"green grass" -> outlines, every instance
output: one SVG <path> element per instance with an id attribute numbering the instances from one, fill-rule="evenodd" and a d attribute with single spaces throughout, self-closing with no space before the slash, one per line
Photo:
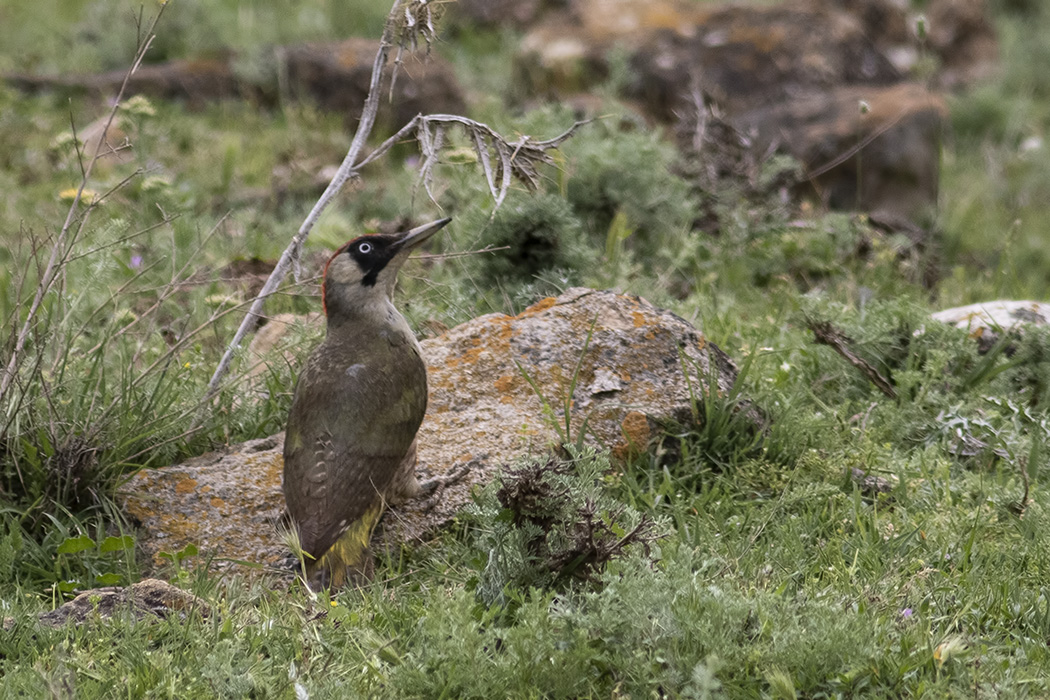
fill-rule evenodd
<path id="1" fill-rule="evenodd" d="M 602 91 L 613 116 L 580 131 L 542 174 L 541 193 L 513 192 L 495 217 L 482 179 L 469 159 L 451 158 L 436 171 L 436 199 L 455 220 L 430 251 L 459 252 L 499 244 L 511 251 L 412 263 L 402 275 L 401 299 L 411 323 L 459 323 L 486 312 L 519 310 L 540 296 L 577 283 L 638 293 L 696 323 L 745 368 L 739 389 L 775 419 L 760 435 L 734 417 L 734 397 L 698 403 L 696 423 L 667 427 L 649 453 L 612 467 L 603 455 L 580 455 L 555 483 L 572 498 L 549 507 L 557 524 L 544 541 L 490 489 L 433 541 L 381 554 L 374 585 L 327 599 L 258 582 L 224 581 L 179 563 L 163 574 L 207 600 L 213 611 L 144 624 L 121 618 L 51 631 L 33 621 L 80 589 L 135 581 L 142 573 L 112 490 L 126 474 L 281 429 L 289 402 L 295 364 L 266 375 L 256 401 L 236 381 L 205 405 L 200 396 L 249 296 L 243 284 L 221 279 L 231 261 L 276 258 L 318 194 L 314 173 L 341 158 L 350 141 L 341 118 L 298 104 L 264 112 L 235 102 L 196 109 L 155 101 L 117 117 L 133 146 L 124 163 L 100 166 L 87 187 L 109 197 L 76 213 L 88 220 L 28 337 L 18 381 L 0 403 L 0 608 L 16 625 L 0 636 L 0 696 L 155 697 L 811 697 L 1043 697 L 1050 693 L 1050 525 L 1046 499 L 1050 333 L 1037 330 L 982 357 L 966 334 L 928 321 L 930 310 L 984 299 L 1045 297 L 1050 178 L 1040 137 L 1050 124 L 1050 85 L 1040 70 L 1050 13 L 1004 0 L 997 14 L 1003 45 L 1003 76 L 952 98 L 952 126 L 945 143 L 937 246 L 923 252 L 872 228 L 862 216 L 798 210 L 734 182 L 700 200 L 671 148 L 636 129 L 628 110 Z M 0 87 L 0 313 L 7 331 L 21 325 L 81 172 L 70 138 L 108 108 L 84 97 L 23 96 Z M 248 52 L 269 44 L 378 33 L 386 8 L 373 3 L 174 0 L 161 23 L 154 60 L 232 47 Z M 87 71 L 125 67 L 134 49 L 135 27 L 124 4 L 42 1 L 0 7 L 0 70 Z M 268 312 L 316 310 L 315 275 L 328 250 L 387 219 L 437 215 L 404 159 L 408 149 L 372 167 L 323 218 L 307 246 L 304 283 L 285 286 Z M 503 132 L 552 137 L 572 121 L 558 106 L 511 113 L 504 109 L 510 35 L 475 34 L 440 46 L 464 79 L 491 92 L 473 107 Z M 590 577 L 559 573 L 548 564 L 571 547 L 573 519 L 589 501 L 612 533 L 651 519 L 656 542 L 630 546 Z M 855 350 L 894 382 L 899 398 L 889 399 L 805 329 L 808 318 L 831 320 L 856 342 Z M 853 484 L 853 468 L 890 480 L 893 492 L 872 498 Z M 701 209 L 719 222 L 717 232 L 690 230 Z M 931 289 L 921 285 L 931 254 L 942 274 Z M 770 178 L 791 166 L 768 163 Z"/>

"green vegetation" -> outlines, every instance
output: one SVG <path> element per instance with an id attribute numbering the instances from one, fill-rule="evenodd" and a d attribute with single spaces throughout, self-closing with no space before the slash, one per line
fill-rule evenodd
<path id="1" fill-rule="evenodd" d="M 75 136 L 109 109 L 86 96 L 24 95 L 0 86 L 0 307 L 5 365 L 28 318 L 16 379 L 0 397 L 0 610 L 14 625 L 0 634 L 0 697 L 683 697 L 1044 697 L 1050 694 L 1050 510 L 1048 499 L 1050 332 L 1037 328 L 982 353 L 965 333 L 930 321 L 930 310 L 982 300 L 1047 296 L 1050 171 L 1042 136 L 1050 131 L 1050 81 L 1044 68 L 1050 11 L 1034 0 L 1000 0 L 1003 76 L 952 98 L 952 129 L 946 137 L 937 248 L 933 253 L 875 228 L 862 216 L 808 211 L 734 182 L 701 194 L 672 147 L 639 129 L 627 107 L 577 133 L 543 172 L 539 193 L 515 189 L 497 214 L 476 163 L 457 144 L 435 172 L 435 196 L 454 220 L 429 252 L 456 253 L 506 245 L 510 248 L 407 265 L 400 291 L 410 322 L 454 324 L 491 311 L 511 312 L 571 285 L 613 287 L 636 293 L 693 321 L 743 367 L 738 394 L 697 404 L 697 421 L 667 428 L 648 452 L 625 465 L 574 447 L 547 462 L 517 464 L 433 541 L 383 555 L 374 585 L 328 598 L 208 575 L 175 551 L 165 576 L 208 601 L 214 610 L 144 624 L 121 618 L 78 627 L 40 628 L 34 617 L 84 588 L 133 582 L 143 573 L 112 490 L 128 473 L 280 430 L 289 405 L 294 365 L 255 378 L 257 393 L 235 380 L 205 404 L 205 386 L 251 295 L 253 261 L 275 259 L 319 193 L 314 173 L 342 158 L 350 139 L 342 119 L 296 103 L 265 110 L 232 101 L 200 107 L 138 98 L 124 102 L 116 124 L 132 146 L 99 163 L 76 210 L 60 275 L 33 313 L 33 300 L 82 174 Z M 385 2 L 172 0 L 161 22 L 152 61 L 238 48 L 246 58 L 266 44 L 380 33 Z M 38 0 L 0 6 L 0 72 L 124 69 L 135 52 L 136 16 L 125 3 Z M 317 310 L 316 275 L 329 249 L 399 217 L 436 217 L 405 148 L 374 165 L 323 218 L 305 250 L 302 283 L 288 283 L 266 308 L 269 312 Z M 476 33 L 438 47 L 473 84 L 500 90 L 508 67 L 505 36 Z M 572 121 L 569 110 L 550 106 L 510 115 L 490 96 L 476 107 L 500 132 L 554 137 Z M 853 340 L 856 353 L 894 383 L 891 399 L 807 330 L 813 320 L 828 320 Z M 738 418 L 743 396 L 774 418 L 764 434 Z M 883 478 L 890 490 L 877 494 L 856 483 L 854 471 Z M 759 179 L 773 183 L 794 167 L 775 158 Z M 578 535 L 581 522 L 595 535 L 590 550 Z"/>

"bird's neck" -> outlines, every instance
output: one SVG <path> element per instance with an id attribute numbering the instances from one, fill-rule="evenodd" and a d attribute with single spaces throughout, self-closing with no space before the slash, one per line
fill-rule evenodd
<path id="1" fill-rule="evenodd" d="M 385 295 L 377 295 L 372 298 L 356 304 L 351 308 L 332 307 L 329 302 L 327 321 L 327 331 L 329 338 L 336 339 L 371 334 L 377 334 L 388 336 L 392 334 L 415 338 L 406 320 Z"/>

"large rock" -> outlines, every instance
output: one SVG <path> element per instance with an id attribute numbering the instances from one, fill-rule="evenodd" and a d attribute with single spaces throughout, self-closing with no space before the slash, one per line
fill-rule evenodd
<path id="1" fill-rule="evenodd" d="M 511 27 L 520 28 L 529 26 L 541 16 L 548 3 L 544 0 L 458 0 L 448 6 L 452 16 L 453 29 L 461 28 L 470 31 L 476 26 L 495 27 Z"/>
<path id="2" fill-rule="evenodd" d="M 868 36 L 899 70 L 910 71 L 921 66 L 925 71 L 929 66 L 922 66 L 923 55 L 932 56 L 937 59 L 933 75 L 927 76 L 932 84 L 943 89 L 958 89 L 992 75 L 998 63 L 998 43 L 994 24 L 985 0 L 929 0 L 923 4 L 921 15 L 912 0 L 833 0 L 843 9 L 855 14 L 863 23 Z M 919 20 L 924 19 L 924 31 L 920 33 Z"/>
<path id="3" fill-rule="evenodd" d="M 689 31 L 659 31 L 632 53 L 630 63 L 635 79 L 627 85 L 627 95 L 640 100 L 648 112 L 667 122 L 691 105 L 691 90 L 701 89 L 720 103 L 730 114 L 793 98 L 801 93 L 847 85 L 889 85 L 904 77 L 870 40 L 862 23 L 851 14 L 826 7 L 813 7 L 808 3 L 795 2 L 765 7 L 729 6 L 713 10 Z"/>
<path id="4" fill-rule="evenodd" d="M 207 454 L 172 467 L 141 471 L 122 488 L 121 494 L 127 513 L 142 525 L 139 545 L 145 557 L 144 568 L 163 567 L 168 559 L 192 544 L 216 570 L 239 570 L 254 574 L 266 568 L 279 571 L 286 554 L 278 529 L 284 509 L 284 501 L 281 490 L 283 438 L 282 434 L 237 445 L 227 450 Z"/>
<path id="5" fill-rule="evenodd" d="M 725 395 L 737 375 L 731 360 L 686 321 L 637 297 L 574 288 L 556 298 L 547 298 L 514 317 L 498 314 L 483 316 L 422 343 L 431 385 L 428 412 L 419 434 L 418 469 L 422 476 L 446 474 L 465 465 L 471 469 L 463 480 L 449 487 L 431 510 L 423 511 L 420 503 L 410 503 L 384 518 L 384 537 L 392 541 L 421 537 L 449 522 L 469 500 L 472 487 L 489 482 L 503 465 L 525 455 L 548 452 L 565 438 L 575 441 L 582 433 L 585 442 L 608 448 L 619 458 L 645 448 L 663 422 L 693 422 L 696 403 L 709 391 Z M 141 471 L 121 492 L 127 511 L 142 523 L 141 547 L 154 563 L 163 564 L 160 552 L 176 552 L 192 542 L 199 548 L 201 557 L 219 569 L 240 568 L 240 562 L 276 567 L 288 554 L 277 533 L 284 502 L 281 494 L 282 436 L 276 436 L 163 469 Z"/>
<path id="6" fill-rule="evenodd" d="M 886 85 L 903 77 L 868 37 L 865 26 L 853 13 L 840 10 L 831 4 L 798 0 L 770 6 L 740 5 L 714 6 L 663 0 L 652 2 L 637 0 L 589 0 L 577 3 L 574 14 L 549 19 L 523 38 L 516 61 L 517 78 L 525 93 L 547 95 L 585 89 L 608 76 L 613 48 L 626 53 L 632 76 L 625 85 L 626 96 L 637 99 L 646 112 L 666 122 L 673 119 L 676 112 L 691 105 L 690 91 L 701 88 L 732 110 L 751 109 L 804 91 L 848 84 Z"/>
<path id="7" fill-rule="evenodd" d="M 929 27 L 928 32 L 930 46 L 940 59 L 941 65 L 935 78 L 942 88 L 957 89 L 994 75 L 999 65 L 999 56 L 997 35 L 985 0 L 930 0 L 926 12 Z"/>
<path id="8" fill-rule="evenodd" d="M 802 185 L 803 193 L 816 192 L 824 204 L 834 209 L 867 211 L 882 219 L 913 221 L 926 219 L 938 196 L 940 148 L 947 107 L 942 96 L 914 82 L 887 86 L 846 86 L 799 96 L 737 115 L 734 125 L 752 136 L 752 144 L 760 153 L 773 149 L 789 153 L 806 166 L 809 177 Z"/>
<path id="9" fill-rule="evenodd" d="M 747 107 L 804 89 L 843 84 L 879 84 L 902 79 L 915 68 L 930 69 L 920 61 L 924 55 L 937 58 L 933 83 L 954 88 L 986 75 L 997 60 L 997 41 L 985 0 L 931 0 L 926 6 L 925 35 L 916 30 L 921 16 L 908 0 L 782 0 L 776 3 L 700 4 L 686 0 L 566 0 L 555 3 L 530 3 L 527 14 L 500 9 L 505 3 L 484 3 L 487 21 L 519 25 L 531 22 L 530 30 L 523 40 L 517 58 L 519 85 L 534 95 L 585 89 L 608 77 L 614 49 L 626 53 L 638 77 L 633 89 L 679 91 L 697 81 L 715 96 L 752 101 Z"/>

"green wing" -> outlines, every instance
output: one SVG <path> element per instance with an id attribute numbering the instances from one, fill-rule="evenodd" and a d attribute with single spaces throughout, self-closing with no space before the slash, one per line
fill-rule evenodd
<path id="1" fill-rule="evenodd" d="M 298 526 L 303 549 L 314 557 L 321 557 L 345 531 L 380 503 L 413 441 L 426 409 L 426 378 L 424 365 L 412 343 L 395 345 L 380 342 L 367 351 L 344 343 L 340 348 L 322 346 L 310 357 L 299 379 L 288 423 L 285 445 L 284 490 L 290 514 Z"/>

